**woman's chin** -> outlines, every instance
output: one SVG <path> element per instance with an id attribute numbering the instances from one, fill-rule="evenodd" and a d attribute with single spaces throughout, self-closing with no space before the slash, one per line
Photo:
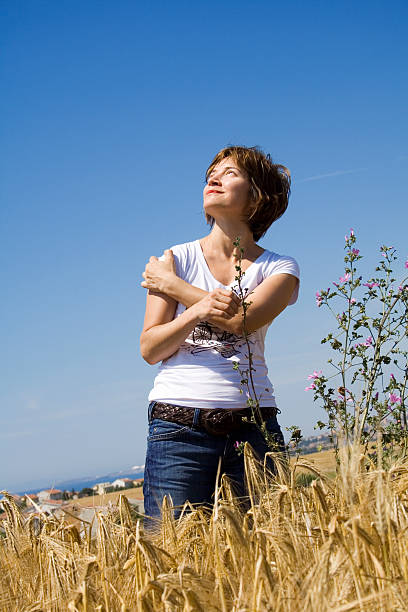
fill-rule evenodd
<path id="1" fill-rule="evenodd" d="M 220 207 L 212 203 L 208 205 L 204 204 L 203 209 L 205 214 L 214 217 L 220 209 Z"/>

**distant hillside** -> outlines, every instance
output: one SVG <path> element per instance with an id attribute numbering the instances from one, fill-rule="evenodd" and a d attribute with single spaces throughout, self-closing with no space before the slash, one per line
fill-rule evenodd
<path id="1" fill-rule="evenodd" d="M 304 438 L 300 441 L 299 446 L 302 454 L 308 454 L 318 452 L 324 450 L 329 450 L 333 448 L 331 443 L 327 434 L 319 434 L 321 435 L 311 436 Z"/>
<path id="2" fill-rule="evenodd" d="M 96 484 L 104 482 L 111 482 L 119 478 L 130 478 L 132 479 L 143 478 L 144 474 L 144 466 L 135 466 L 128 471 L 123 470 L 99 476 L 87 476 L 80 478 L 75 478 L 56 482 L 52 484 L 55 489 L 71 491 L 73 489 L 77 491 L 87 487 L 91 488 Z M 32 493 L 36 493 L 42 489 L 36 488 L 31 490 L 19 491 L 18 494 L 20 495 Z"/>

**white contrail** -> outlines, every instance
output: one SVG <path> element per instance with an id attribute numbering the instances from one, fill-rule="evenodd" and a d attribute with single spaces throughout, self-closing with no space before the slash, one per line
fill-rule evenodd
<path id="1" fill-rule="evenodd" d="M 330 177 L 348 174 L 356 173 L 362 171 L 367 170 L 367 168 L 356 168 L 358 169 L 344 170 L 338 170 L 331 172 L 323 174 L 316 175 L 302 179 L 301 179 L 297 181 L 298 183 L 311 181 L 318 180 Z"/>

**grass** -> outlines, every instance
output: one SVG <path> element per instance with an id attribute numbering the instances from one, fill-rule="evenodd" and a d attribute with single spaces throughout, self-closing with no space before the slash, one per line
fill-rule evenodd
<path id="1" fill-rule="evenodd" d="M 10 497 L 4 502 L 7 518 L 4 522 L 6 538 L 0 542 L 0 609 L 8 612 L 69 610 L 73 612 L 97 611 L 218 611 L 251 612 L 258 611 L 295 612 L 400 611 L 405 610 L 408 597 L 408 461 L 397 461 L 385 472 L 360 454 L 360 448 L 344 449 L 337 477 L 331 479 L 321 472 L 313 455 L 302 457 L 287 468 L 280 466 L 277 478 L 265 473 L 246 445 L 245 456 L 251 508 L 243 515 L 239 509 L 228 481 L 223 479 L 216 491 L 215 505 L 211 514 L 199 509 L 188 512 L 175 522 L 165 500 L 163 507 L 164 516 L 159 532 L 149 536 L 144 532 L 142 522 L 134 520 L 127 500 L 123 495 L 109 515 L 100 515 L 97 536 L 93 539 L 88 528 L 82 530 L 52 517 L 24 518 Z M 296 481 L 301 471 L 315 476 L 309 486 L 297 486 Z"/>

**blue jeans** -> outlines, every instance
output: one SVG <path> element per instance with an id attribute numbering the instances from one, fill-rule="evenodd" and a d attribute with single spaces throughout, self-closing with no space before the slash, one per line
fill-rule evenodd
<path id="1" fill-rule="evenodd" d="M 257 457 L 263 462 L 265 454 L 270 450 L 262 434 L 254 423 L 245 423 L 232 433 L 222 436 L 215 436 L 195 427 L 199 414 L 199 409 L 195 409 L 193 426 L 188 426 L 151 417 L 154 401 L 149 406 L 149 428 L 143 490 L 144 496 L 145 515 L 152 517 L 160 517 L 161 506 L 164 495 L 171 496 L 176 518 L 180 515 L 183 504 L 188 500 L 194 505 L 211 506 L 219 460 L 221 456 L 221 476 L 224 472 L 229 478 L 237 497 L 244 498 L 248 495 L 245 482 L 244 458 L 243 454 L 239 454 L 234 446 L 236 442 L 249 442 Z M 275 415 L 274 415 L 265 421 L 267 430 L 273 435 L 280 451 L 284 452 L 284 439 Z M 274 468 L 272 459 L 268 458 L 268 466 L 273 472 Z"/>

